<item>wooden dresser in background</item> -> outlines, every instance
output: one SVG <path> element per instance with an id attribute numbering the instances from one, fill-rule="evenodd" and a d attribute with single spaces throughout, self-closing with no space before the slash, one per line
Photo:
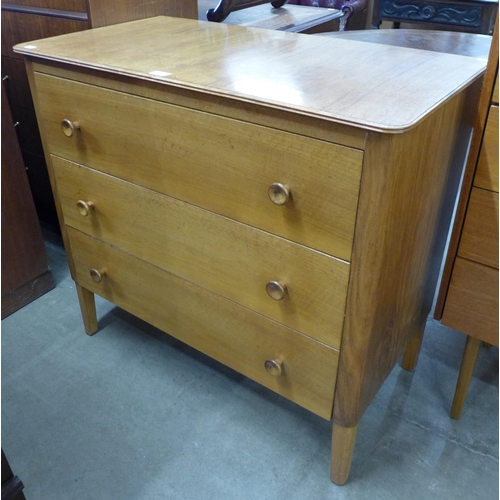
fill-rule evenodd
<path id="1" fill-rule="evenodd" d="M 39 219 L 57 228 L 57 218 L 41 142 L 24 65 L 20 57 L 11 49 L 14 45 L 26 41 L 59 35 L 159 15 L 165 15 L 197 19 L 197 0 L 156 0 L 150 1 L 132 0 L 1 0 L 2 18 L 2 75 L 14 120 L 17 124 L 17 135 Z"/>
<path id="2" fill-rule="evenodd" d="M 461 413 L 476 360 L 482 342 L 499 346 L 499 301 L 498 297 L 499 267 L 499 121 L 498 50 L 498 23 L 497 19 L 472 142 L 449 247 L 434 316 L 444 324 L 467 334 L 466 345 L 451 414 L 453 418 L 459 418 Z"/>
<path id="3" fill-rule="evenodd" d="M 98 328 L 94 294 L 100 295 L 213 358 L 326 419 L 333 419 L 331 479 L 341 485 L 348 477 L 359 420 L 412 338 L 421 334 L 430 311 L 483 74 L 486 63 L 475 58 L 338 39 L 180 19 L 158 17 L 16 46 L 25 57 L 72 275 L 75 281 L 86 331 L 92 335 Z"/>
<path id="4" fill-rule="evenodd" d="M 2 249 L 1 280 L 2 319 L 14 312 L 51 289 L 55 286 L 48 260 L 40 226 L 31 194 L 16 135 L 14 124 L 3 84 L 2 86 L 2 131 L 1 182 L 1 245 Z"/>

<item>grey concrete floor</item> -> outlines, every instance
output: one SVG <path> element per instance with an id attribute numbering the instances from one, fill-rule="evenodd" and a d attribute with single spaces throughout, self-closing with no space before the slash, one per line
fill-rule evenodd
<path id="1" fill-rule="evenodd" d="M 15 473 L 23 480 L 28 500 L 71 500 L 90 499 L 137 500 L 194 498 L 204 500 L 227 498 L 235 500 L 375 499 L 451 499 L 498 499 L 498 348 L 482 349 L 460 421 L 448 418 L 465 337 L 429 319 L 420 360 L 415 373 L 407 373 L 397 365 L 361 420 L 349 482 L 340 488 L 329 481 L 331 423 L 327 422 L 164 334 L 97 297 L 100 331 L 91 338 L 84 334 L 74 285 L 69 274 L 63 250 L 55 237 L 48 238 L 47 246 L 57 286 L 54 290 L 2 321 L 2 446 Z"/>

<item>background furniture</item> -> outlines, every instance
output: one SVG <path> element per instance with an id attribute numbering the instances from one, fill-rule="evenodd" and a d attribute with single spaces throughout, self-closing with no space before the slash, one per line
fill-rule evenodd
<path id="1" fill-rule="evenodd" d="M 477 35 L 466 33 L 429 30 L 411 29 L 384 29 L 382 30 L 362 30 L 342 32 L 326 33 L 318 34 L 322 36 L 333 37 L 341 37 L 344 39 L 404 47 L 473 57 L 488 58 L 492 41 L 492 37 L 488 35 Z"/>
<path id="2" fill-rule="evenodd" d="M 287 0 L 219 0 L 214 8 L 209 9 L 206 14 L 208 21 L 221 22 L 225 20 L 231 12 L 233 12 L 255 6 L 265 4 L 270 4 L 275 8 L 283 7 Z"/>
<path id="3" fill-rule="evenodd" d="M 481 343 L 484 342 L 498 346 L 499 341 L 498 272 L 499 232 L 498 217 L 499 210 L 498 191 L 499 151 L 498 138 L 499 133 L 498 82 L 498 19 L 496 26 L 475 125 L 473 139 L 462 186 L 434 316 L 444 324 L 465 333 L 467 337 L 464 355 L 451 414 L 453 418 L 459 419 Z"/>
<path id="4" fill-rule="evenodd" d="M 372 26 L 377 29 L 383 21 L 393 21 L 396 28 L 401 22 L 432 25 L 434 29 L 453 30 L 482 34 L 492 34 L 498 8 L 498 0 L 433 0 L 429 1 L 417 0 L 373 0 Z"/>
<path id="5" fill-rule="evenodd" d="M 25 56 L 53 184 L 72 275 L 75 280 L 86 331 L 92 335 L 98 328 L 94 299 L 96 293 L 327 420 L 333 418 L 331 478 L 342 485 L 348 476 L 359 420 L 410 341 L 423 330 L 431 306 L 457 186 L 461 174 L 484 62 L 479 59 L 343 40 L 160 17 L 18 46 L 16 50 Z"/>
<path id="6" fill-rule="evenodd" d="M 273 8 L 271 2 L 258 2 L 258 5 L 251 4 L 249 8 L 242 8 L 230 13 L 225 17 L 223 22 L 227 24 L 231 24 L 300 33 L 321 33 L 321 32 L 338 30 L 344 13 L 336 9 L 304 7 L 300 7 L 288 5 L 282 8 Z M 198 0 L 199 20 L 207 20 L 207 12 L 216 5 L 216 1 L 212 0 Z"/>
<path id="7" fill-rule="evenodd" d="M 197 19 L 197 0 L 155 0 L 146 2 L 138 0 L 2 0 L 2 74 L 14 120 L 17 124 L 18 136 L 23 158 L 28 174 L 28 179 L 40 220 L 58 229 L 57 219 L 39 132 L 24 66 L 19 56 L 13 52 L 12 48 L 15 44 L 32 40 L 158 15 L 170 15 Z"/>
<path id="8" fill-rule="evenodd" d="M 367 4 L 366 0 L 288 0 L 288 4 L 292 5 L 293 4 L 305 6 L 312 6 L 322 8 L 334 8 L 340 10 L 343 14 L 339 31 L 350 30 L 362 30 L 366 28 L 367 8 Z"/>
<path id="9" fill-rule="evenodd" d="M 51 273 L 39 223 L 29 186 L 8 102 L 2 84 L 2 125 L 1 190 L 2 194 L 1 203 L 2 230 L 1 235 L 2 254 L 1 271 L 2 319 L 53 288 L 55 284 Z"/>

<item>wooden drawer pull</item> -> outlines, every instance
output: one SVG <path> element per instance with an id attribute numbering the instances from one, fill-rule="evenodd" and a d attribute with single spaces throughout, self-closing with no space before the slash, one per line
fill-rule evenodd
<path id="1" fill-rule="evenodd" d="M 92 269 L 90 271 L 90 275 L 93 281 L 97 283 L 101 283 L 103 278 L 107 273 L 107 268 L 100 269 L 102 270 Z"/>
<path id="2" fill-rule="evenodd" d="M 82 200 L 78 200 L 76 205 L 78 210 L 81 215 L 85 217 L 89 215 L 90 211 L 94 209 L 94 203 L 90 201 L 86 202 Z"/>
<path id="3" fill-rule="evenodd" d="M 287 287 L 284 283 L 276 281 L 271 281 L 266 284 L 266 291 L 271 298 L 278 301 L 283 299 L 287 292 Z"/>
<path id="4" fill-rule="evenodd" d="M 291 192 L 289 186 L 285 184 L 277 183 L 272 183 L 268 190 L 269 197 L 274 204 L 281 206 L 286 204 L 290 200 L 291 196 Z"/>
<path id="5" fill-rule="evenodd" d="M 281 376 L 283 372 L 283 363 L 281 359 L 276 359 L 278 360 L 266 360 L 265 363 L 265 368 L 267 372 L 271 375 L 275 377 Z"/>
<path id="6" fill-rule="evenodd" d="M 73 136 L 76 130 L 80 129 L 80 125 L 78 121 L 73 122 L 67 119 L 63 119 L 61 123 L 61 127 L 64 134 L 69 138 Z"/>

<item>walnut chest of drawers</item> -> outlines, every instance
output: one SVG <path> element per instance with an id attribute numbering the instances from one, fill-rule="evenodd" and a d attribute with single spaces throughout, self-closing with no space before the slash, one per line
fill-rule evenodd
<path id="1" fill-rule="evenodd" d="M 416 50 L 163 17 L 158 17 L 16 46 L 25 57 L 72 275 L 76 283 L 87 334 L 98 330 L 93 294 L 98 294 L 174 336 L 324 418 L 334 420 L 331 479 L 341 485 L 347 478 L 359 419 L 408 344 L 423 329 L 430 308 L 451 209 L 464 158 L 474 102 L 485 63 L 476 59 Z"/>

